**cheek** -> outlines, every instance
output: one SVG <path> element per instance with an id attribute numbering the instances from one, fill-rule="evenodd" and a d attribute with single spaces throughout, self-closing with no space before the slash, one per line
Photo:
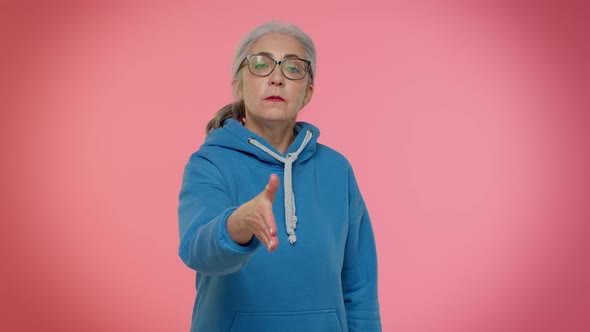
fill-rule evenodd
<path id="1" fill-rule="evenodd" d="M 306 91 L 305 89 L 301 91 L 298 95 L 298 102 L 302 108 L 303 104 L 305 100 L 306 95 Z"/>
<path id="2" fill-rule="evenodd" d="M 243 99 L 247 99 L 251 95 L 253 90 L 254 92 L 255 82 L 253 82 L 251 78 L 242 71 L 239 83 L 238 95 Z"/>
<path id="3" fill-rule="evenodd" d="M 258 100 L 256 91 L 256 85 L 251 82 L 246 83 L 245 81 L 242 86 L 241 93 L 241 98 L 244 102 L 246 109 L 250 111 L 258 108 Z"/>
<path id="4" fill-rule="evenodd" d="M 255 100 L 260 93 L 259 94 L 260 89 L 259 85 L 255 84 L 258 83 L 253 81 L 249 80 L 243 82 L 241 91 L 242 97 L 245 100 Z"/>
<path id="5" fill-rule="evenodd" d="M 251 99 L 250 97 L 251 93 L 249 93 L 250 89 L 250 88 L 247 83 L 243 83 L 239 91 L 239 97 L 246 102 L 247 102 Z"/>

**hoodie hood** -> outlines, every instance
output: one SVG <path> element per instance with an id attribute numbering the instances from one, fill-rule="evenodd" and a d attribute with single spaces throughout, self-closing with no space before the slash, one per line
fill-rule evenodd
<path id="1" fill-rule="evenodd" d="M 239 122 L 233 119 L 227 119 L 224 123 L 223 127 L 210 132 L 205 141 L 204 145 L 224 147 L 252 155 L 263 162 L 282 166 L 284 170 L 284 175 L 282 181 L 284 192 L 285 218 L 286 229 L 288 236 L 288 240 L 292 245 L 297 241 L 295 233 L 297 221 L 295 202 L 295 196 L 293 189 L 292 168 L 312 157 L 316 150 L 317 140 L 319 136 L 319 130 L 314 126 L 308 123 L 302 122 L 297 122 L 294 128 L 295 139 L 283 155 L 279 152 L 263 138 L 242 126 Z"/>

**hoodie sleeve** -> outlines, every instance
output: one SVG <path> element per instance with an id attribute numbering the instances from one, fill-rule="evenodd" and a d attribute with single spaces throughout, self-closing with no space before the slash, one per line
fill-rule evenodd
<path id="1" fill-rule="evenodd" d="M 226 224 L 228 216 L 238 207 L 233 205 L 222 175 L 217 168 L 210 161 L 194 155 L 185 167 L 179 198 L 178 216 L 180 237 L 179 255 L 187 266 L 206 275 L 223 275 L 235 272 L 245 266 L 250 258 L 260 246 L 260 242 L 254 237 L 247 245 L 237 244 L 229 237 Z"/>
<path id="2" fill-rule="evenodd" d="M 346 242 L 344 261 L 342 272 L 342 286 L 349 330 L 351 332 L 373 332 L 382 330 L 378 297 L 378 274 L 375 241 L 370 218 L 351 168 L 349 174 L 350 188 L 349 192 L 350 222 L 349 230 Z"/>

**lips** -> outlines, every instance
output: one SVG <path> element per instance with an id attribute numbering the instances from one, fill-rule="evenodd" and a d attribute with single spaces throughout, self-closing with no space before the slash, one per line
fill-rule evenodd
<path id="1" fill-rule="evenodd" d="M 265 100 L 270 101 L 285 101 L 281 96 L 273 95 L 271 96 L 270 96 L 266 98 L 265 99 Z"/>

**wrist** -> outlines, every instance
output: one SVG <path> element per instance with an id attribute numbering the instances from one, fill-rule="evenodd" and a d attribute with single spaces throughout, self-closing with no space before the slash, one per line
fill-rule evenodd
<path id="1" fill-rule="evenodd" d="M 227 230 L 230 237 L 234 242 L 240 245 L 247 245 L 250 241 L 252 239 L 253 233 L 250 232 L 242 227 L 240 222 L 238 216 L 236 216 L 236 210 L 228 217 L 226 224 Z"/>

